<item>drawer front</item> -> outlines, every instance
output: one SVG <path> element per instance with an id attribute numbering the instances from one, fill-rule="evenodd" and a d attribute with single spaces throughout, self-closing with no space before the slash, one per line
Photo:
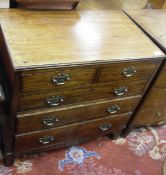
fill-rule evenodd
<path id="1" fill-rule="evenodd" d="M 96 70 L 97 70 L 96 66 L 88 66 L 84 67 L 78 66 L 80 67 L 59 68 L 51 70 L 53 71 L 46 70 L 44 71 L 40 70 L 37 72 L 22 73 L 21 77 L 22 83 L 22 92 L 44 91 L 47 90 L 60 90 L 63 88 L 73 88 L 86 85 L 87 84 L 91 84 L 94 80 L 96 74 Z"/>
<path id="2" fill-rule="evenodd" d="M 127 113 L 127 114 L 116 116 L 118 117 L 108 117 L 96 120 L 93 120 L 76 124 L 66 126 L 48 130 L 46 131 L 34 133 L 26 135 L 18 135 L 16 136 L 15 149 L 16 152 L 21 152 L 40 148 L 45 147 L 63 142 L 74 139 L 85 137 L 89 137 L 91 136 L 93 138 L 101 135 L 112 134 L 119 135 L 120 133 L 124 128 L 130 117 L 131 113 Z"/>
<path id="3" fill-rule="evenodd" d="M 154 86 L 155 88 L 159 88 L 163 89 L 166 88 L 166 63 L 165 65 L 161 71 L 156 81 Z"/>
<path id="4" fill-rule="evenodd" d="M 166 71 L 166 61 L 163 67 L 163 70 Z"/>
<path id="5" fill-rule="evenodd" d="M 135 117 L 132 124 L 132 128 L 141 126 L 158 125 L 156 124 L 166 123 L 166 89 L 161 89 L 153 88 L 151 92 L 147 97 L 144 102 L 138 113 Z"/>
<path id="6" fill-rule="evenodd" d="M 109 99 L 113 99 L 132 96 L 141 95 L 148 80 L 142 80 L 138 81 L 131 82 L 113 83 L 99 84 L 101 85 L 91 86 L 87 88 L 84 88 L 71 91 L 67 91 L 51 93 L 33 94 L 21 96 L 20 97 L 18 101 L 18 111 L 21 111 L 33 109 L 47 107 L 54 107 L 78 103 L 84 102 L 101 99 L 105 99 L 105 98 Z"/>
<path id="7" fill-rule="evenodd" d="M 153 73 L 159 64 L 159 62 L 154 62 L 146 61 L 136 62 L 132 61 L 134 62 L 128 62 L 120 64 L 114 64 L 106 65 L 102 67 L 100 76 L 98 82 L 105 82 L 116 81 L 127 80 L 131 81 L 141 79 L 152 77 Z"/>
<path id="8" fill-rule="evenodd" d="M 151 77 L 156 67 L 160 62 L 154 61 L 139 61 L 135 62 L 133 61 L 131 62 L 126 62 L 106 64 L 95 65 L 83 66 L 76 66 L 65 68 L 59 68 L 50 70 L 45 70 L 29 71 L 21 74 L 21 81 L 22 79 L 21 86 L 22 84 L 21 91 L 24 92 L 32 92 L 50 90 L 60 90 L 62 91 L 67 88 L 74 89 L 93 83 L 107 82 L 111 82 L 114 81 L 119 82 L 122 80 L 137 80 Z"/>
<path id="9" fill-rule="evenodd" d="M 92 119 L 103 117 L 110 115 L 114 116 L 115 115 L 129 112 L 134 110 L 137 104 L 140 99 L 140 97 L 134 97 L 130 98 L 127 98 L 114 100 L 110 100 L 92 103 L 80 105 L 69 107 L 62 107 L 58 109 L 52 110 L 40 110 L 27 113 L 23 113 L 17 116 L 17 125 L 16 132 L 17 134 L 29 132 L 51 128 L 61 126 L 72 123 L 80 122 Z"/>

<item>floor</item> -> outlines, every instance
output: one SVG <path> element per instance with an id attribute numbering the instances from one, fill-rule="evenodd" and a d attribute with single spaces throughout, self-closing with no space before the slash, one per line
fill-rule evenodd
<path id="1" fill-rule="evenodd" d="M 133 131 L 125 138 L 120 138 L 113 141 L 106 137 L 99 138 L 93 141 L 68 148 L 46 153 L 34 154 L 29 156 L 25 156 L 16 160 L 14 166 L 7 168 L 0 164 L 0 175 L 161 175 L 162 165 L 163 160 L 166 155 L 166 126 L 163 126 L 155 128 L 150 127 L 148 128 L 141 128 Z"/>

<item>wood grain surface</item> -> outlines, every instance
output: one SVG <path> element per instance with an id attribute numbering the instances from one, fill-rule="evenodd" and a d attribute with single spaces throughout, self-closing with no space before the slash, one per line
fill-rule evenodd
<path id="1" fill-rule="evenodd" d="M 40 70 L 26 71 L 21 73 L 21 89 L 20 87 L 21 92 L 25 93 L 36 92 L 40 92 L 38 91 L 44 92 L 47 90 L 59 91 L 63 91 L 66 89 L 78 89 L 94 83 L 111 82 L 124 81 L 131 81 L 143 79 L 151 77 L 155 71 L 160 61 L 161 60 L 155 59 L 151 59 L 146 60 L 135 61 L 129 62 L 131 61 L 116 63 L 101 64 L 91 65 L 85 65 L 62 68 L 50 69 Z M 68 75 L 70 78 L 70 80 L 61 85 L 57 85 L 57 84 L 53 82 L 53 78 L 59 75 L 60 74 Z M 135 71 L 135 72 L 132 76 L 128 77 L 125 76 L 123 72 L 126 68 L 130 68 L 131 66 Z"/>
<path id="2" fill-rule="evenodd" d="M 52 65 L 56 66 L 59 65 L 109 61 L 116 61 L 138 59 L 145 58 L 164 57 L 163 53 L 144 35 L 142 31 L 138 29 L 126 15 L 121 11 L 71 11 L 73 12 L 65 11 L 61 12 L 55 11 L 30 11 L 15 9 L 17 10 L 8 10 L 0 10 L 0 20 L 3 34 L 9 50 L 11 57 L 14 69 L 41 67 Z"/>
<path id="3" fill-rule="evenodd" d="M 64 142 L 68 140 L 87 137 L 92 136 L 92 137 L 96 136 L 97 137 L 101 135 L 111 134 L 111 133 L 116 135 L 118 136 L 124 128 L 131 114 L 132 113 L 126 113 L 122 115 L 118 115 L 114 117 L 110 117 L 110 116 L 103 118 L 98 119 L 85 122 L 76 123 L 71 125 L 67 125 L 62 127 L 55 128 L 45 131 L 28 134 L 16 135 L 16 144 L 15 151 L 18 152 L 26 151 L 40 148 L 46 146 Z M 50 142 L 50 143 L 43 145 L 43 144 L 39 142 L 39 139 L 44 136 L 52 136 L 56 139 L 55 140 Z M 111 125 L 110 129 L 103 131 L 100 128 L 101 124 L 102 126 L 103 124 L 107 124 Z"/>
<path id="4" fill-rule="evenodd" d="M 148 0 L 85 0 L 81 1 L 78 7 L 77 8 L 77 9 L 82 10 L 82 9 L 87 10 L 87 9 L 92 10 L 102 10 L 100 9 L 107 10 L 124 9 L 124 8 L 127 9 L 140 9 L 145 8 L 148 3 Z M 153 1 L 157 1 L 155 0 L 150 0 Z M 163 0 L 159 0 L 161 1 Z"/>
<path id="5" fill-rule="evenodd" d="M 102 83 L 98 85 L 89 86 L 84 88 L 71 90 L 58 91 L 54 92 L 50 92 L 48 91 L 44 93 L 24 94 L 21 95 L 18 100 L 18 111 L 24 111 L 33 109 L 46 108 L 50 107 L 51 108 L 55 108 L 56 106 L 52 107 L 46 103 L 48 98 L 55 97 L 62 97 L 64 101 L 57 106 L 63 106 L 73 104 L 80 104 L 81 102 L 85 102 L 102 99 L 113 99 L 125 97 L 129 97 L 137 95 L 142 95 L 146 86 L 148 82 L 148 78 L 144 80 L 140 80 L 131 82 L 127 82 L 109 83 Z M 125 95 L 117 96 L 114 91 L 117 87 L 118 88 L 124 86 L 128 91 L 123 94 Z"/>
<path id="6" fill-rule="evenodd" d="M 152 84 L 152 86 L 143 102 L 138 111 L 135 117 L 132 121 L 129 127 L 132 128 L 148 125 L 148 126 L 153 125 L 157 125 L 161 124 L 166 123 L 166 75 L 166 65 L 164 61 L 162 65 L 162 66 L 158 72 L 157 77 L 156 75 L 155 80 Z M 127 11 L 127 13 L 137 24 L 141 29 L 145 31 L 148 36 L 165 52 L 166 52 L 166 10 L 139 10 L 135 11 Z"/>
<path id="7" fill-rule="evenodd" d="M 134 97 L 103 101 L 99 100 L 96 102 L 91 102 L 89 103 L 70 106 L 51 109 L 34 110 L 32 111 L 19 113 L 17 117 L 17 121 L 16 132 L 17 134 L 35 131 L 39 130 L 43 130 L 56 127 L 61 126 L 72 123 L 80 122 L 90 120 L 90 119 L 101 118 L 105 117 L 108 115 L 114 116 L 115 115 L 134 111 L 137 104 L 140 99 L 139 95 Z M 51 125 L 44 125 L 43 120 L 49 118 L 47 117 L 56 119 L 56 120 L 55 124 Z M 111 113 L 107 110 L 115 105 L 119 107 L 118 111 L 111 114 Z"/>
<path id="8" fill-rule="evenodd" d="M 144 93 L 165 56 L 159 48 L 121 11 L 34 11 L 14 9 L 8 10 L 0 10 L 0 20 L 1 26 L 0 37 L 1 55 L 3 62 L 6 66 L 7 74 L 12 85 L 11 92 L 11 105 L 9 105 L 9 116 L 6 120 L 4 139 L 5 151 L 5 165 L 11 165 L 14 160 L 15 153 L 34 150 L 46 150 L 50 146 L 64 145 L 64 143 L 94 138 L 100 135 L 112 134 L 118 137 L 124 128 L 132 113 L 131 111 Z M 35 125 L 39 118 L 44 117 L 46 113 L 53 114 L 61 114 L 62 123 L 56 127 L 43 129 L 40 125 Z M 60 73 L 70 74 L 71 78 L 61 89 L 51 84 L 52 79 Z M 119 112 L 117 116 L 109 115 L 105 114 L 105 107 L 116 101 L 122 108 L 123 113 Z M 30 129 L 21 130 L 18 136 L 16 133 L 17 123 L 26 116 L 27 120 L 24 124 L 28 126 L 27 121 L 31 124 L 31 119 L 35 122 Z M 134 75 L 129 78 L 123 77 L 122 72 L 126 66 L 136 68 Z M 40 137 L 52 135 L 56 139 L 48 145 L 44 145 L 39 142 Z M 112 128 L 105 132 L 101 132 L 100 125 L 112 123 Z M 132 105 L 126 100 L 135 96 L 139 97 L 134 100 Z M 96 119 L 92 113 L 94 111 L 102 114 Z M 76 109 L 77 107 L 79 118 L 72 115 Z M 71 123 L 67 117 L 66 113 L 73 117 Z M 83 120 L 83 112 L 88 114 L 85 120 Z M 119 100 L 125 100 L 125 106 L 123 109 L 123 103 Z M 96 110 L 94 105 L 98 106 L 98 110 Z M 32 133 L 21 133 L 24 132 L 34 132 Z M 60 113 L 56 111 L 62 109 Z M 37 126 L 37 131 L 33 128 Z M 45 113 L 39 113 L 45 110 Z M 119 97 L 116 93 L 120 93 Z M 59 106 L 52 106 L 58 104 Z"/>
<path id="9" fill-rule="evenodd" d="M 78 4 L 80 0 L 39 0 L 41 1 L 37 0 L 11 0 L 13 5 L 15 4 L 17 8 L 21 8 L 36 9 L 74 9 Z"/>
<path id="10" fill-rule="evenodd" d="M 142 28 L 153 38 L 157 41 L 159 45 L 166 48 L 166 33 L 165 35 L 166 27 L 166 11 L 165 9 L 161 10 L 162 9 L 155 10 L 145 9 L 143 10 L 130 10 L 126 11 L 129 16 L 131 16 L 135 22 L 139 24 L 141 28 Z"/>
<path id="11" fill-rule="evenodd" d="M 140 109 L 136 115 L 131 125 L 129 126 L 132 128 L 143 126 L 147 126 L 160 125 L 166 123 L 166 112 L 165 108 L 166 100 L 166 88 L 164 89 L 153 88 L 151 92 L 149 93 L 147 97 L 144 101 Z"/>

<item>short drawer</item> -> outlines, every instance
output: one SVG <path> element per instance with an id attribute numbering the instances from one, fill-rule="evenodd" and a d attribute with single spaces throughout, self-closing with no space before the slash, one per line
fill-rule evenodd
<path id="1" fill-rule="evenodd" d="M 78 66 L 76 67 L 72 66 L 74 67 L 63 68 L 51 69 L 47 70 L 29 71 L 26 72 L 21 74 L 21 91 L 23 92 L 27 92 L 51 90 L 55 91 L 56 90 L 62 90 L 62 88 L 73 88 L 87 85 L 92 83 L 95 77 L 97 68 L 96 66 Z"/>
<path id="2" fill-rule="evenodd" d="M 53 92 L 48 93 L 30 94 L 25 94 L 20 96 L 18 102 L 18 111 L 22 111 L 27 110 L 40 108 L 47 107 L 54 107 L 66 105 L 77 104 L 75 103 L 80 104 L 81 102 L 85 102 L 94 100 L 105 99 L 113 99 L 132 96 L 141 95 L 143 91 L 146 84 L 147 84 L 148 80 L 142 80 L 138 81 L 129 82 L 113 83 L 106 83 L 98 85 L 88 86 L 90 87 L 80 89 L 64 91 L 62 92 L 57 92 L 59 91 L 52 93 Z"/>
<path id="3" fill-rule="evenodd" d="M 16 132 L 17 134 L 35 131 L 40 130 L 47 129 L 73 123 L 86 121 L 92 119 L 103 117 L 110 115 L 114 116 L 115 115 L 129 112 L 134 110 L 137 104 L 140 99 L 140 97 L 130 97 L 132 98 L 128 98 L 112 100 L 100 101 L 93 103 L 82 104 L 69 107 L 60 107 L 59 109 L 49 110 L 50 109 L 44 110 L 34 110 L 36 111 L 22 113 L 17 116 L 17 125 Z"/>
<path id="4" fill-rule="evenodd" d="M 95 137 L 102 135 L 112 134 L 119 135 L 126 125 L 131 115 L 131 113 L 126 113 L 128 114 L 125 114 L 113 117 L 106 117 L 101 119 L 93 120 L 86 122 L 79 123 L 62 127 L 56 128 L 41 132 L 38 132 L 30 134 L 24 135 L 25 134 L 20 135 L 16 135 L 15 146 L 15 150 L 16 152 L 20 152 L 37 149 L 60 143 L 69 140 L 85 137 Z"/>
<path id="5" fill-rule="evenodd" d="M 159 67 L 160 63 L 161 62 L 153 61 L 131 61 L 133 62 L 128 62 L 113 64 L 108 64 L 102 67 L 100 76 L 98 80 L 98 82 L 105 82 L 116 81 L 127 80 L 131 81 L 141 79 L 148 78 L 152 76 L 158 65 Z"/>

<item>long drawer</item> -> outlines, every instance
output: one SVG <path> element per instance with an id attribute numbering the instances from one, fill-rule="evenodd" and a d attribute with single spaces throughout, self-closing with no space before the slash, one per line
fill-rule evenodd
<path id="1" fill-rule="evenodd" d="M 68 140 L 80 138 L 84 137 L 88 137 L 92 136 L 92 137 L 96 136 L 96 137 L 101 135 L 112 134 L 119 135 L 124 128 L 131 115 L 131 113 L 127 113 L 125 114 L 113 117 L 111 116 L 100 119 L 83 122 L 61 127 L 56 128 L 45 131 L 28 134 L 16 135 L 15 139 L 15 151 L 18 152 L 23 152 L 25 151 L 38 149 L 42 147 L 45 147 L 67 141 Z"/>
<path id="2" fill-rule="evenodd" d="M 78 66 L 58 68 L 51 69 L 45 70 L 27 71 L 22 73 L 21 76 L 21 86 L 22 84 L 21 91 L 24 92 L 34 92 L 49 90 L 62 90 L 62 91 L 67 88 L 73 89 L 78 88 L 85 85 L 94 83 L 107 82 L 117 81 L 119 82 L 123 80 L 130 80 L 130 81 L 142 79 L 151 77 L 155 69 L 159 63 L 157 60 L 153 61 L 149 60 L 147 61 L 143 60 L 145 61 L 138 61 L 126 62 L 106 64 L 90 65 L 82 66 Z"/>
<path id="3" fill-rule="evenodd" d="M 148 81 L 148 79 L 144 79 L 146 80 L 134 81 L 130 82 L 112 83 L 106 83 L 98 85 L 91 86 L 86 88 L 79 89 L 70 91 L 71 90 L 62 91 L 64 92 L 57 92 L 59 91 L 52 93 L 53 92 L 34 94 L 25 94 L 20 96 L 18 102 L 18 111 L 22 111 L 27 110 L 40 108 L 47 107 L 52 107 L 61 106 L 65 105 L 78 103 L 88 101 L 103 99 L 108 98 L 106 99 L 111 99 L 124 97 L 128 97 L 137 95 L 141 95 Z"/>
<path id="4" fill-rule="evenodd" d="M 102 101 L 98 101 L 94 103 L 89 103 L 65 107 L 61 107 L 56 109 L 45 109 L 22 113 L 17 116 L 17 125 L 16 132 L 17 134 L 29 132 L 46 129 L 61 126 L 72 123 L 80 122 L 85 121 L 92 119 L 103 117 L 110 115 L 114 116 L 115 115 L 129 112 L 134 110 L 140 98 L 141 97 L 138 96 L 134 97 L 121 99 L 111 100 Z"/>

